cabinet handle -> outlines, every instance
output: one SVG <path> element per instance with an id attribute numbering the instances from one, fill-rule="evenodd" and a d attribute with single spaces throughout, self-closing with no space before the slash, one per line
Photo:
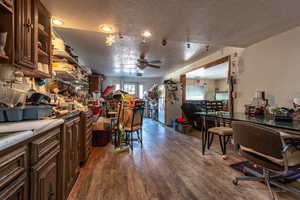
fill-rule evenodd
<path id="1" fill-rule="evenodd" d="M 30 20 L 31 19 L 27 19 L 27 23 L 25 24 L 25 28 L 26 27 L 28 32 L 30 32 L 30 29 L 33 29 L 33 25 Z"/>

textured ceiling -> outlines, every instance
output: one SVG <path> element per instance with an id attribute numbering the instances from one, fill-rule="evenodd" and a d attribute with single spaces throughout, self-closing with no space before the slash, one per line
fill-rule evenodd
<path id="1" fill-rule="evenodd" d="M 228 77 L 228 71 L 229 63 L 227 62 L 221 64 L 207 68 L 200 68 L 186 74 L 187 78 L 196 79 L 223 79 Z"/>
<path id="2" fill-rule="evenodd" d="M 140 54 L 141 32 L 146 29 L 150 30 L 153 35 L 147 43 L 147 48 L 143 48 L 148 59 L 161 59 L 163 63 L 161 69 L 145 69 L 145 76 L 161 76 L 173 70 L 197 59 L 205 54 L 205 46 L 209 44 L 212 51 L 224 46 L 230 46 L 245 47 L 266 38 L 294 27 L 300 25 L 300 0 L 83 0 L 42 0 L 53 16 L 62 19 L 65 24 L 61 27 L 57 28 L 57 32 L 78 52 L 85 64 L 92 67 L 94 71 L 104 73 L 108 75 L 131 75 L 127 73 L 116 72 L 121 64 L 133 64 Z M 99 24 L 113 24 L 118 31 L 124 33 L 124 38 L 118 41 L 111 47 L 105 47 L 105 34 L 97 32 Z M 168 39 L 168 44 L 165 48 L 160 46 L 160 41 L 164 38 Z M 193 46 L 188 50 L 185 46 L 188 37 Z"/>

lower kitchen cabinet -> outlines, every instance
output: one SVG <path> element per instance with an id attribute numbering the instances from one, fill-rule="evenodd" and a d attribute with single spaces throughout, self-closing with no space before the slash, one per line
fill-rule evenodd
<path id="1" fill-rule="evenodd" d="M 31 179 L 31 200 L 55 200 L 59 199 L 58 192 L 61 186 L 61 180 L 59 175 L 60 171 L 60 161 L 61 163 L 60 149 L 61 127 L 58 127 L 51 130 L 41 134 L 41 136 L 30 143 L 31 151 L 31 171 L 30 175 Z"/>
<path id="2" fill-rule="evenodd" d="M 63 199 L 67 198 L 79 174 L 80 167 L 79 166 L 79 146 L 80 148 L 79 139 L 79 127 L 80 119 L 81 118 L 77 117 L 76 118 L 66 121 L 64 126 L 63 143 L 63 189 Z"/>
<path id="3" fill-rule="evenodd" d="M 31 196 L 31 200 L 57 200 L 58 198 L 58 191 L 60 186 L 59 182 L 58 169 L 59 171 L 58 165 L 59 167 L 59 148 L 58 146 L 55 150 L 48 155 L 42 160 L 34 167 L 32 168 L 31 177 L 31 185 L 32 189 Z"/>
<path id="4" fill-rule="evenodd" d="M 28 149 L 26 144 L 24 146 L 14 149 L 2 156 L 0 156 L 0 200 L 28 200 L 28 172 L 27 174 L 28 168 Z"/>
<path id="5" fill-rule="evenodd" d="M 1 190 L 0 199 L 3 200 L 28 200 L 28 181 L 27 174 L 24 174 L 15 180 L 5 188 L 6 189 Z"/>
<path id="6" fill-rule="evenodd" d="M 64 124 L 39 134 L 23 142 L 0 152 L 0 200 L 66 200 L 76 181 L 79 174 L 80 166 L 80 123 L 79 112 L 76 117 L 66 120 Z"/>

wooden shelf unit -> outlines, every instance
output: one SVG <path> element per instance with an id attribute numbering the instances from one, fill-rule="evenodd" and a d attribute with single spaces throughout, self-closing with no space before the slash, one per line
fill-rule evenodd
<path id="1" fill-rule="evenodd" d="M 40 63 L 47 64 L 48 66 L 49 75 L 51 78 L 52 72 L 52 63 L 51 59 L 52 51 L 51 30 L 52 32 L 51 23 L 51 15 L 45 7 L 38 1 L 37 12 L 38 12 L 37 31 L 36 35 L 38 39 L 38 41 L 41 45 L 37 48 L 37 62 Z M 36 73 L 42 74 L 40 73 L 46 74 L 46 73 L 37 70 L 38 72 Z"/>

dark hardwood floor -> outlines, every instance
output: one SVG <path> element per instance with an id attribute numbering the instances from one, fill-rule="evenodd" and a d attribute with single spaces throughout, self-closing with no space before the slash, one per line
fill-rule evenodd
<path id="1" fill-rule="evenodd" d="M 201 141 L 198 137 L 180 134 L 156 122 L 146 119 L 144 123 L 143 135 L 144 143 L 142 149 L 138 143 L 134 147 L 133 153 L 115 153 L 111 145 L 101 148 L 93 148 L 91 156 L 85 167 L 81 169 L 80 175 L 68 199 L 69 200 L 179 200 L 268 200 L 268 195 L 264 185 L 260 183 L 248 182 L 241 182 L 239 186 L 234 186 L 231 182 L 234 177 L 242 174 L 232 169 L 229 165 L 242 160 L 231 150 L 228 152 L 229 158 L 225 160 L 220 159 L 220 151 L 217 139 L 211 150 L 207 151 L 207 155 L 202 156 L 201 151 Z M 279 194 L 280 199 L 293 200 L 300 199 L 291 194 L 283 192 Z"/>

